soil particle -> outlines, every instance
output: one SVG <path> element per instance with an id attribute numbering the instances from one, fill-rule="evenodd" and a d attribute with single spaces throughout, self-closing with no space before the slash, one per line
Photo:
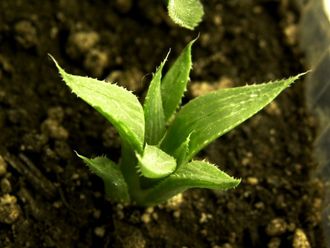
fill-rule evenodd
<path id="1" fill-rule="evenodd" d="M 190 95 L 193 97 L 196 97 L 204 95 L 210 92 L 215 90 L 215 87 L 207 82 L 193 82 L 195 83 L 191 83 L 189 86 Z"/>
<path id="2" fill-rule="evenodd" d="M 272 238 L 267 245 L 267 248 L 279 248 L 281 244 L 281 239 L 279 238 Z"/>
<path id="3" fill-rule="evenodd" d="M 63 121 L 65 113 L 64 112 L 63 108 L 59 106 L 55 106 L 57 107 L 52 107 L 48 109 L 47 113 L 50 120 L 51 119 L 56 120 L 61 123 Z"/>
<path id="4" fill-rule="evenodd" d="M 154 24 L 158 25 L 164 22 L 164 21 L 169 24 L 171 24 L 174 26 L 173 22 L 170 20 L 165 10 L 161 5 L 154 3 L 152 3 L 148 0 L 141 0 L 137 2 L 139 3 L 140 9 L 142 13 L 148 20 Z"/>
<path id="5" fill-rule="evenodd" d="M 297 44 L 298 38 L 298 28 L 296 24 L 291 24 L 287 26 L 286 26 L 284 30 L 284 32 L 286 40 L 287 43 L 292 46 Z"/>
<path id="6" fill-rule="evenodd" d="M 47 111 L 48 117 L 41 125 L 41 130 L 42 134 L 38 134 L 36 135 L 42 139 L 36 139 L 42 141 L 44 136 L 57 140 L 66 140 L 69 136 L 69 132 L 60 124 L 63 120 L 64 116 L 64 110 L 60 107 L 52 107 Z"/>
<path id="7" fill-rule="evenodd" d="M 23 125 L 25 124 L 24 121 L 27 117 L 28 119 L 28 114 L 26 110 L 22 108 L 17 108 L 19 109 L 12 109 L 8 111 L 8 116 L 7 114 L 8 120 L 9 122 L 16 125 Z"/>
<path id="8" fill-rule="evenodd" d="M 66 47 L 66 51 L 70 58 L 74 60 L 83 58 L 88 52 L 89 51 L 96 46 L 100 39 L 100 37 L 98 33 L 94 31 L 79 31 L 71 33 L 71 34 L 68 39 L 68 41 Z"/>
<path id="9" fill-rule="evenodd" d="M 31 216 L 38 220 L 44 220 L 46 217 L 46 213 L 44 209 L 40 206 L 41 204 L 35 200 L 29 191 L 25 188 L 21 188 L 19 192 L 18 191 L 18 196 L 21 201 L 26 204 L 25 206 L 25 210 L 27 210 Z"/>
<path id="10" fill-rule="evenodd" d="M 213 215 L 211 214 L 202 212 L 199 220 L 199 223 L 202 224 L 207 222 L 213 218 Z"/>
<path id="11" fill-rule="evenodd" d="M 124 210 L 124 206 L 121 204 L 117 204 L 115 208 L 115 213 L 118 219 L 121 220 L 125 218 Z"/>
<path id="12" fill-rule="evenodd" d="M 214 248 L 234 248 L 234 246 L 229 243 L 226 243 L 221 246 L 216 246 L 218 245 L 211 247 Z"/>
<path id="13" fill-rule="evenodd" d="M 296 229 L 294 234 L 293 241 L 293 248 L 310 248 L 311 246 L 305 233 L 303 230 L 298 228 L 299 229 Z"/>
<path id="14" fill-rule="evenodd" d="M 0 155 L 0 177 L 4 176 L 7 172 L 7 164 L 3 157 Z"/>
<path id="15" fill-rule="evenodd" d="M 93 212 L 93 217 L 96 219 L 100 219 L 101 215 L 101 210 L 97 209 L 94 209 Z"/>
<path id="16" fill-rule="evenodd" d="M 107 126 L 102 134 L 102 140 L 104 147 L 109 148 L 119 148 L 120 146 L 120 139 L 116 130 L 113 126 L 109 126 L 108 128 Z"/>
<path id="17" fill-rule="evenodd" d="M 321 214 L 322 204 L 322 199 L 320 198 L 314 198 L 310 203 L 309 210 L 310 210 L 306 218 L 307 220 L 311 225 L 315 227 L 321 223 L 322 218 Z"/>
<path id="18" fill-rule="evenodd" d="M 53 197 L 56 193 L 56 189 L 53 183 L 44 176 L 43 174 L 28 157 L 23 154 L 19 154 L 19 159 L 7 153 L 5 158 L 7 162 L 11 165 L 11 168 L 13 168 L 19 173 L 25 176 L 27 180 L 38 192 L 42 194 L 47 198 L 49 199 Z"/>
<path id="19" fill-rule="evenodd" d="M 120 246 L 118 247 L 129 248 L 142 248 L 146 247 L 146 241 L 140 229 L 132 226 L 126 225 L 119 225 L 117 228 L 116 233 Z"/>
<path id="20" fill-rule="evenodd" d="M 176 219 L 180 219 L 181 215 L 181 211 L 179 210 L 174 210 L 173 215 L 174 218 Z"/>
<path id="21" fill-rule="evenodd" d="M 48 140 L 49 140 L 47 135 L 38 133 L 36 130 L 31 130 L 31 131 L 23 135 L 21 142 L 20 149 L 22 151 L 29 151 L 40 152 L 45 145 L 47 144 Z"/>
<path id="22" fill-rule="evenodd" d="M 136 93 L 141 93 L 141 92 L 145 85 L 143 79 L 143 75 L 141 71 L 137 68 L 135 66 L 124 71 L 115 70 L 110 73 L 106 78 L 106 81 L 114 83 L 118 83 L 119 85 L 124 87 L 127 89 Z"/>
<path id="23" fill-rule="evenodd" d="M 26 20 L 22 20 L 22 21 L 17 22 L 14 27 L 15 34 L 15 38 L 19 45 L 23 46 L 22 47 L 27 49 L 35 46 L 38 44 L 37 31 L 35 27 L 30 21 Z"/>
<path id="24" fill-rule="evenodd" d="M 2 192 L 4 194 L 9 194 L 12 190 L 12 186 L 8 178 L 2 178 L 0 182 L 1 193 Z"/>
<path id="25" fill-rule="evenodd" d="M 166 209 L 168 210 L 172 210 L 179 209 L 181 204 L 182 204 L 184 200 L 183 195 L 184 194 L 180 193 L 178 194 L 166 201 L 165 206 Z"/>
<path id="26" fill-rule="evenodd" d="M 271 102 L 265 109 L 266 112 L 271 115 L 275 116 L 279 116 L 283 113 L 282 112 L 279 106 L 276 101 L 277 100 L 275 100 Z"/>
<path id="27" fill-rule="evenodd" d="M 154 208 L 152 207 L 148 207 L 142 215 L 141 217 L 141 221 L 145 224 L 147 224 L 151 222 L 154 217 L 156 217 L 155 220 L 157 217 L 157 216 L 155 212 L 154 213 Z"/>
<path id="28" fill-rule="evenodd" d="M 65 141 L 61 140 L 56 140 L 54 143 L 54 151 L 58 156 L 60 158 L 65 159 L 69 159 L 71 158 L 73 153 L 71 147 Z"/>
<path id="29" fill-rule="evenodd" d="M 6 120 L 5 113 L 2 111 L 0 111 L 0 129 L 2 129 L 5 125 L 5 118 Z M 0 79 L 1 81 L 1 77 Z"/>
<path id="30" fill-rule="evenodd" d="M 0 81 L 4 76 L 5 73 L 10 74 L 14 71 L 12 66 L 9 61 L 6 57 L 0 54 Z M 1 96 L 0 98 L 1 100 Z"/>
<path id="31" fill-rule="evenodd" d="M 51 119 L 47 119 L 42 123 L 41 127 L 42 133 L 48 135 L 49 137 L 54 139 L 65 140 L 68 138 L 69 134 L 67 130 L 62 126 L 60 124 L 58 121 Z"/>
<path id="32" fill-rule="evenodd" d="M 215 91 L 221 89 L 233 87 L 234 83 L 230 78 L 226 76 L 222 76 L 220 79 L 212 83 L 208 82 L 193 82 L 188 85 L 189 89 L 189 94 L 190 96 L 195 98 L 196 97 L 204 95 L 213 91 Z"/>
<path id="33" fill-rule="evenodd" d="M 215 26 L 220 27 L 222 23 L 222 20 L 221 15 L 217 14 L 218 15 L 214 15 L 213 20 L 213 24 L 214 22 Z"/>
<path id="34" fill-rule="evenodd" d="M 98 78 L 102 76 L 104 72 L 104 70 L 108 67 L 109 63 L 109 61 L 108 54 L 104 51 L 101 50 L 97 48 L 94 48 L 89 51 L 88 52 L 85 58 L 83 63 L 84 67 L 93 77 L 97 77 Z"/>
<path id="35" fill-rule="evenodd" d="M 116 0 L 115 5 L 119 12 L 120 11 L 122 13 L 126 13 L 130 11 L 132 7 L 133 3 L 133 0 Z"/>
<path id="36" fill-rule="evenodd" d="M 276 218 L 272 220 L 271 220 L 269 224 L 268 224 L 266 228 L 266 232 L 268 236 L 279 236 L 285 233 L 287 229 L 287 224 L 284 219 L 280 218 Z"/>
<path id="37" fill-rule="evenodd" d="M 3 223 L 8 224 L 12 224 L 16 221 L 17 221 L 21 214 L 21 210 L 18 204 L 17 205 L 17 201 L 16 197 L 8 194 L 6 194 L 0 197 L 0 222 Z"/>
<path id="38" fill-rule="evenodd" d="M 104 237 L 104 236 L 106 232 L 105 227 L 101 226 L 103 227 L 96 227 L 94 230 L 95 235 L 101 238 Z"/>
<path id="39" fill-rule="evenodd" d="M 217 84 L 216 88 L 219 89 L 230 88 L 234 86 L 233 78 L 232 80 L 230 77 L 226 76 L 221 76 L 217 83 Z"/>
<path id="40" fill-rule="evenodd" d="M 254 186 L 258 185 L 259 181 L 258 178 L 254 177 L 249 177 L 246 179 L 246 183 L 252 186 Z"/>

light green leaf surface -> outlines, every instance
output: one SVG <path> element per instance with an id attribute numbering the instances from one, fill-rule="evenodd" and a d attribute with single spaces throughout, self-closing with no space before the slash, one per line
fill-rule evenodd
<path id="1" fill-rule="evenodd" d="M 138 154 L 136 154 L 137 157 L 139 162 L 138 166 L 143 176 L 154 179 L 158 178 L 162 178 L 167 176 L 173 172 L 176 168 L 176 163 L 175 159 L 171 156 L 165 153 L 161 150 L 155 146 L 153 146 L 146 144 L 144 151 L 142 156 Z"/>
<path id="2" fill-rule="evenodd" d="M 203 7 L 200 1 L 198 0 L 169 0 L 168 3 L 168 11 L 169 15 L 174 22 L 179 25 L 188 29 L 189 29 L 193 30 L 201 21 L 204 14 Z"/>
<path id="3" fill-rule="evenodd" d="M 161 146 L 162 150 L 171 155 L 187 138 L 190 134 L 190 142 L 188 156 L 189 160 L 199 151 L 208 144 L 218 137 L 229 131 L 259 111 L 268 104 L 283 90 L 300 77 L 300 75 L 286 79 L 264 84 L 254 85 L 225 89 L 220 90 L 197 98 L 189 102 L 180 110 L 168 131 Z"/>
<path id="4" fill-rule="evenodd" d="M 110 122 L 111 122 L 118 131 L 122 139 L 124 139 L 136 150 L 142 152 L 144 137 L 145 124 L 144 123 L 144 115 L 142 107 L 135 95 L 122 87 L 109 83 L 91 78 L 73 75 L 66 73 L 57 63 L 54 58 L 53 59 L 62 77 L 65 82 L 77 96 L 81 98 L 100 113 Z"/>
<path id="5" fill-rule="evenodd" d="M 168 54 L 165 59 L 157 69 L 153 77 L 148 90 L 145 100 L 144 104 L 145 126 L 145 142 L 151 145 L 155 145 L 158 144 L 160 140 L 163 136 L 165 132 L 165 119 L 162 100 L 161 91 L 161 86 L 162 70 L 165 63 L 167 59 Z"/>
<path id="6" fill-rule="evenodd" d="M 204 161 L 193 161 L 179 167 L 175 172 L 155 186 L 146 193 L 143 201 L 149 204 L 156 204 L 164 201 L 174 196 L 179 193 L 191 188 L 205 188 L 219 190 L 226 190 L 237 186 L 241 180 L 231 177 L 225 173 L 220 170 L 214 165 Z"/>
<path id="7" fill-rule="evenodd" d="M 184 93 L 186 89 L 186 86 L 189 80 L 189 75 L 192 65 L 191 52 L 191 48 L 193 44 L 196 40 L 190 41 L 184 49 L 166 74 L 162 81 L 161 86 L 161 92 L 164 112 L 165 114 L 165 120 L 168 121 L 172 115 L 173 115 L 180 104 Z"/>
<path id="8" fill-rule="evenodd" d="M 129 200 L 128 186 L 127 185 L 121 171 L 120 172 L 119 166 L 109 159 L 105 157 L 98 157 L 91 159 L 89 159 L 81 155 L 77 154 L 86 164 L 91 170 L 95 174 L 103 179 L 104 184 L 105 188 L 105 192 L 107 196 L 110 200 L 122 202 L 128 202 Z"/>

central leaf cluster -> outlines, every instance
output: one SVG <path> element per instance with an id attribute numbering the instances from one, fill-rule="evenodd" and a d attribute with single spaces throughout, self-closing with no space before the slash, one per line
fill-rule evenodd
<path id="1" fill-rule="evenodd" d="M 177 194 L 191 188 L 205 188 L 221 190 L 232 188 L 238 185 L 240 180 L 231 177 L 220 170 L 216 166 L 205 161 L 193 161 L 193 156 L 215 139 L 232 129 L 259 111 L 276 97 L 283 90 L 300 77 L 300 75 L 287 79 L 268 83 L 220 90 L 195 98 L 180 108 L 182 97 L 186 89 L 192 64 L 191 59 L 191 49 L 194 39 L 184 49 L 163 78 L 162 71 L 167 58 L 160 65 L 153 76 L 143 106 L 139 102 L 136 96 L 127 90 L 114 84 L 86 77 L 77 76 L 66 73 L 54 60 L 65 82 L 72 90 L 76 94 L 100 113 L 117 129 L 122 140 L 122 155 L 118 165 L 106 157 L 99 157 L 92 159 L 79 155 L 86 163 L 92 171 L 103 179 L 107 196 L 114 201 L 135 202 L 141 205 L 151 205 L 160 203 Z"/>

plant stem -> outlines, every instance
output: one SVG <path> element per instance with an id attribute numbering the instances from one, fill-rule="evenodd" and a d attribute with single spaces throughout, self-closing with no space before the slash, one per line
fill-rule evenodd
<path id="1" fill-rule="evenodd" d="M 129 192 L 131 200 L 131 201 L 135 201 L 136 198 L 139 194 L 141 190 L 139 178 L 139 176 L 137 173 L 137 159 L 135 154 L 133 150 L 128 143 L 127 143 L 123 141 L 121 149 L 122 151 L 120 164 L 120 168 L 122 172 L 126 182 L 128 185 Z"/>

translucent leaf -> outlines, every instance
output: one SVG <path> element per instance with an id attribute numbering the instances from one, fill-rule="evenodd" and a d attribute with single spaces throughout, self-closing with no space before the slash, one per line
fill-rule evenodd
<path id="1" fill-rule="evenodd" d="M 77 96 L 81 98 L 100 113 L 110 122 L 111 122 L 118 131 L 122 139 L 126 140 L 135 150 L 142 152 L 142 150 L 144 139 L 144 132 L 145 128 L 144 123 L 144 115 L 142 107 L 137 98 L 129 91 L 123 88 L 113 84 L 91 78 L 72 75 L 65 72 L 57 63 L 54 58 L 52 58 L 65 82 Z"/>
<path id="2" fill-rule="evenodd" d="M 158 178 L 162 178 L 169 175 L 170 174 L 176 169 L 176 163 L 175 159 L 171 156 L 165 153 L 161 150 L 155 146 L 151 146 L 147 144 L 146 143 L 145 149 L 142 156 L 138 154 L 136 154 L 137 157 L 139 161 L 139 170 L 141 171 L 142 175 L 148 178 L 152 178 L 154 179 Z"/>
<path id="3" fill-rule="evenodd" d="M 218 137 L 229 131 L 259 111 L 274 99 L 278 94 L 301 76 L 301 74 L 287 79 L 263 84 L 246 86 L 227 89 L 222 89 L 197 98 L 186 104 L 177 114 L 165 137 L 161 146 L 162 150 L 169 154 L 173 154 L 174 152 L 187 138 L 190 134 L 190 142 L 188 156 L 190 160 L 195 154 L 212 141 Z"/>
<path id="4" fill-rule="evenodd" d="M 145 142 L 151 145 L 156 145 L 160 140 L 163 136 L 165 132 L 165 120 L 162 100 L 161 91 L 161 84 L 162 70 L 167 58 L 167 56 L 159 67 L 154 75 L 149 87 L 148 92 L 146 96 L 144 104 L 145 126 Z"/>
<path id="5" fill-rule="evenodd" d="M 204 161 L 193 161 L 179 167 L 175 172 L 166 178 L 157 185 L 145 193 L 143 200 L 146 205 L 155 204 L 163 202 L 179 193 L 191 188 L 205 188 L 219 190 L 226 190 L 237 186 L 241 180 L 231 177 L 225 173 L 220 170 L 214 165 Z"/>
<path id="6" fill-rule="evenodd" d="M 204 14 L 203 7 L 200 1 L 198 0 L 169 0 L 168 3 L 168 11 L 169 15 L 174 22 L 179 25 L 188 29 L 189 29 L 193 30 L 201 21 Z"/>
<path id="7" fill-rule="evenodd" d="M 105 157 L 98 157 L 91 159 L 89 159 L 81 155 L 77 154 L 86 164 L 90 168 L 93 173 L 102 178 L 104 183 L 106 196 L 110 199 L 114 201 L 124 202 L 128 202 L 129 200 L 128 186 L 127 185 L 121 171 L 120 172 L 119 166 L 109 159 Z"/>
<path id="8" fill-rule="evenodd" d="M 165 115 L 165 119 L 167 122 L 174 113 L 179 106 L 184 93 L 186 89 L 186 86 L 189 80 L 189 74 L 192 66 L 191 55 L 191 48 L 195 40 L 193 40 L 186 46 L 169 70 L 166 74 L 162 81 L 161 88 L 162 99 L 163 103 L 163 107 Z"/>

